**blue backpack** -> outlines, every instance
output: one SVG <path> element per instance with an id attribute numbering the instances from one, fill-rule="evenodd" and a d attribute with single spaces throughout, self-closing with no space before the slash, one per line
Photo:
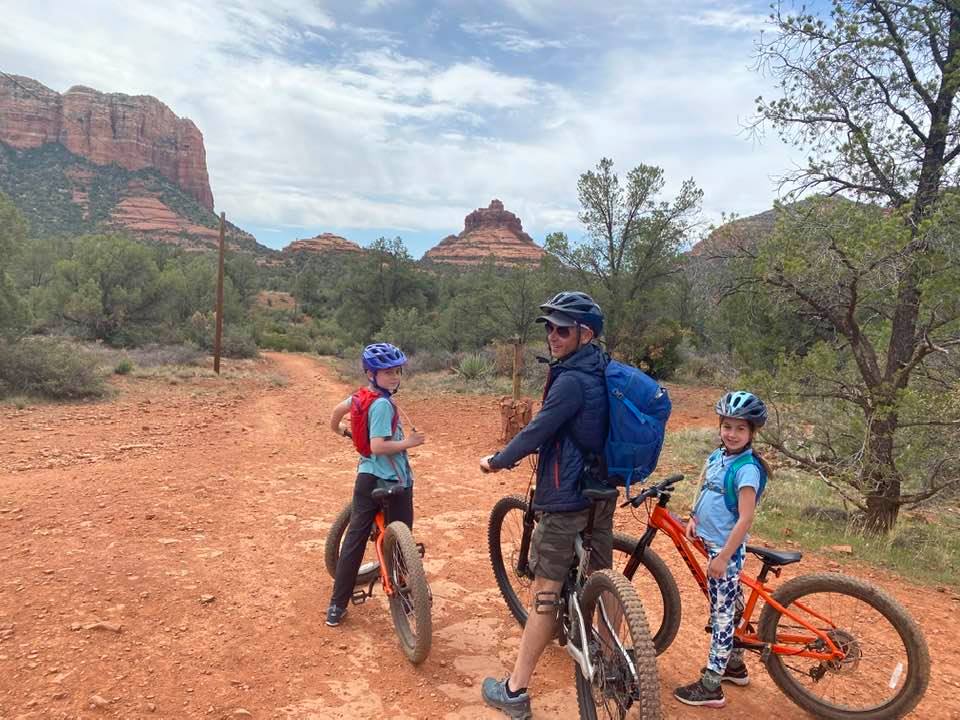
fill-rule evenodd
<path id="1" fill-rule="evenodd" d="M 751 452 L 750 454 L 741 456 L 728 467 L 724 476 L 724 502 L 727 509 L 733 514 L 735 518 L 739 519 L 739 507 L 736 480 L 736 476 L 740 469 L 748 465 L 755 465 L 759 471 L 760 481 L 756 496 L 756 501 L 758 505 L 765 489 L 767 478 L 766 469 Z M 714 452 L 724 452 L 720 449 Z"/>
<path id="2" fill-rule="evenodd" d="M 671 412 L 672 406 L 666 389 L 637 368 L 612 360 L 607 363 L 605 375 L 609 404 L 609 426 L 605 449 L 608 484 L 625 486 L 628 498 L 631 483 L 644 481 L 655 470 L 663 444 L 666 424 Z"/>

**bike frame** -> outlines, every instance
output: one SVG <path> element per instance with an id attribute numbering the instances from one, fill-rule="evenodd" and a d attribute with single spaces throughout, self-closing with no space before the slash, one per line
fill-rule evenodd
<path id="1" fill-rule="evenodd" d="M 379 571 L 381 583 L 385 594 L 389 597 L 393 597 L 394 589 L 387 573 L 383 547 L 386 523 L 384 510 L 380 510 L 375 516 L 374 520 L 376 529 L 375 547 L 379 562 Z"/>
<path id="2" fill-rule="evenodd" d="M 827 634 L 776 601 L 772 596 L 772 590 L 765 584 L 769 571 L 779 577 L 780 569 L 765 563 L 756 579 L 741 573 L 740 582 L 749 589 L 740 623 L 734 632 L 740 647 L 769 653 L 810 658 L 826 662 L 843 660 L 845 655 Z M 631 578 L 640 564 L 643 553 L 650 545 L 657 532 L 661 531 L 670 538 L 705 596 L 709 599 L 706 574 L 685 536 L 685 525 L 665 507 L 671 496 L 670 490 L 662 490 L 649 518 L 648 526 L 624 569 L 624 576 Z M 751 618 L 761 599 L 780 613 L 808 630 L 810 634 L 778 634 L 775 642 L 771 644 L 761 640 L 752 626 Z M 794 602 L 790 607 L 795 607 L 826 624 L 831 628 L 837 628 L 832 621 L 799 602 Z M 704 557 L 709 557 L 705 546 L 699 538 L 692 546 Z M 809 649 L 814 642 L 814 638 L 822 643 L 825 650 L 820 651 Z"/>
<path id="3" fill-rule="evenodd" d="M 568 653 L 579 666 L 584 676 L 591 683 L 595 680 L 596 669 L 593 665 L 586 650 L 589 642 L 587 627 L 580 605 L 580 595 L 584 585 L 592 549 L 591 538 L 592 518 L 584 535 L 577 535 L 575 542 L 575 550 L 577 561 L 576 572 L 571 574 L 564 582 L 558 595 L 557 606 L 561 611 L 565 608 L 570 627 L 560 640 Z M 530 543 L 535 523 L 533 505 L 534 492 L 531 488 L 527 498 L 527 509 L 524 515 L 523 528 L 516 569 L 519 575 L 535 579 L 528 565 Z M 616 634 L 612 632 L 612 625 L 603 604 L 599 604 L 604 624 L 628 664 L 633 675 L 637 678 L 637 669 Z M 567 641 L 575 629 L 580 641 L 580 648 Z M 562 612 L 558 617 L 558 621 L 563 629 L 564 619 Z M 535 596 L 533 609 L 536 613 L 539 600 Z"/>

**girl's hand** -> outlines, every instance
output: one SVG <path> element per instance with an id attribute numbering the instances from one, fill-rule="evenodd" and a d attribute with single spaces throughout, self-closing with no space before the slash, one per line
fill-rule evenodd
<path id="1" fill-rule="evenodd" d="M 685 530 L 685 534 L 686 538 L 690 541 L 696 541 L 696 519 L 692 514 L 686 524 Z"/>
<path id="2" fill-rule="evenodd" d="M 710 560 L 707 566 L 707 576 L 711 578 L 718 579 L 725 577 L 727 568 L 729 564 L 729 558 L 725 558 L 721 555 L 717 555 Z"/>

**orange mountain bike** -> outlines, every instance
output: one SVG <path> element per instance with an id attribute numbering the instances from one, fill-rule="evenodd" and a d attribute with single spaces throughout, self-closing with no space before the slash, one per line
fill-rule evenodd
<path id="1" fill-rule="evenodd" d="M 735 646 L 758 654 L 776 685 L 791 701 L 817 717 L 839 720 L 900 718 L 916 706 L 928 687 L 930 662 L 928 648 L 919 627 L 901 604 L 878 588 L 837 572 L 795 577 L 773 591 L 767 584 L 770 575 L 779 577 L 782 567 L 801 561 L 802 553 L 747 546 L 746 550 L 761 559 L 761 569 L 756 578 L 741 575 L 745 601 L 736 623 Z M 644 605 L 657 654 L 667 649 L 675 637 L 681 620 L 681 597 L 672 573 L 650 546 L 658 531 L 668 535 L 706 597 L 707 581 L 703 566 L 691 546 L 704 558 L 708 554 L 702 542 L 688 543 L 683 522 L 666 509 L 674 486 L 684 478 L 677 473 L 648 488 L 621 506 L 646 507 L 649 525 L 639 540 L 624 534 L 615 535 L 615 566 L 633 583 Z M 759 607 L 759 621 L 753 621 Z"/>
<path id="2" fill-rule="evenodd" d="M 411 663 L 418 664 L 424 661 L 429 653 L 432 639 L 431 594 L 422 563 L 423 545 L 415 543 L 411 530 L 404 522 L 387 522 L 385 507 L 393 494 L 407 491 L 402 485 L 387 488 L 378 488 L 372 492 L 372 498 L 381 504 L 381 508 L 376 515 L 369 542 L 357 576 L 356 588 L 351 599 L 352 604 L 361 604 L 373 596 L 373 589 L 378 579 L 388 600 L 393 623 L 403 651 Z M 330 577 L 335 578 L 343 538 L 349 525 L 352 512 L 352 502 L 348 502 L 332 524 L 325 543 L 325 564 Z"/>

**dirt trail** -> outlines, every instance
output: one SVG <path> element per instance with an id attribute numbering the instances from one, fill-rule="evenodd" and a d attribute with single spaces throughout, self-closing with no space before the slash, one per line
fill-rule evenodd
<path id="1" fill-rule="evenodd" d="M 330 408 L 349 392 L 319 361 L 295 355 L 272 354 L 258 363 L 229 365 L 226 379 L 200 378 L 174 385 L 156 380 L 118 378 L 119 397 L 107 403 L 0 410 L 0 719 L 29 718 L 440 718 L 458 720 L 504 717 L 482 706 L 478 685 L 484 674 L 502 674 L 515 656 L 519 634 L 496 590 L 485 548 L 486 515 L 498 497 L 524 489 L 527 473 L 480 475 L 475 459 L 496 448 L 499 420 L 493 400 L 457 397 L 408 401 L 404 408 L 428 436 L 428 444 L 411 452 L 417 479 L 415 535 L 428 545 L 426 567 L 434 595 L 434 645 L 429 659 L 418 669 L 406 663 L 397 647 L 383 598 L 352 609 L 345 626 L 333 631 L 322 624 L 332 583 L 323 569 L 322 546 L 330 521 L 349 496 L 356 464 L 350 444 L 324 429 Z M 894 593 L 921 621 L 930 643 L 935 676 L 916 718 L 960 718 L 960 664 L 950 623 L 960 606 L 953 597 L 872 572 L 870 579 Z M 670 699 L 670 689 L 694 675 L 708 644 L 702 629 L 703 605 L 680 568 L 673 565 L 688 601 L 680 638 L 659 662 L 664 704 L 669 718 L 701 718 L 707 712 L 684 708 Z M 549 649 L 533 683 L 535 718 L 576 718 L 572 663 L 561 649 Z M 717 718 L 806 716 L 782 697 L 758 666 L 751 687 L 730 689 L 728 708 L 708 714 Z M 675 394 L 677 425 L 712 423 L 700 392 Z M 636 533 L 636 520 L 626 515 L 625 528 Z"/>

